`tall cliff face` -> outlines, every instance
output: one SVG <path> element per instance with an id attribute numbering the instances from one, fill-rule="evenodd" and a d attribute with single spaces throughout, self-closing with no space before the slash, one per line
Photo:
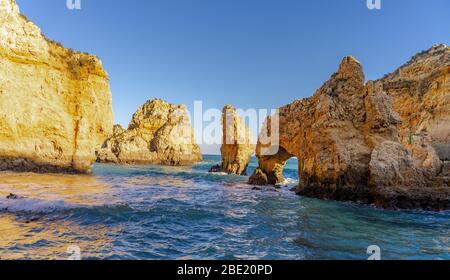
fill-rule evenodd
<path id="1" fill-rule="evenodd" d="M 107 75 L 103 68 L 100 60 L 96 57 L 66 49 L 60 45 L 45 38 L 38 27 L 21 15 L 19 9 L 14 0 L 0 0 L 0 170 L 70 172 L 89 172 L 92 164 L 95 160 L 95 151 L 112 132 L 113 119 L 111 94 Z"/>
<path id="2" fill-rule="evenodd" d="M 431 49 L 416 55 L 407 63 L 395 71 L 379 80 L 383 85 L 383 89 L 388 95 L 392 96 L 394 103 L 394 110 L 400 114 L 402 121 L 400 128 L 401 137 L 403 143 L 407 143 L 411 134 L 413 137 L 412 142 L 424 142 L 433 146 L 437 151 L 442 160 L 450 160 L 450 67 L 450 48 L 445 45 L 435 45 Z"/>
<path id="3" fill-rule="evenodd" d="M 125 130 L 119 126 L 114 126 L 114 135 L 106 141 L 98 152 L 98 161 L 107 163 L 142 164 L 185 165 L 201 161 L 202 158 L 199 147 L 195 142 L 194 137 L 194 132 L 189 119 L 186 107 L 183 105 L 173 105 L 158 99 L 154 99 L 148 101 L 136 111 L 132 119 L 127 130 Z"/>
<path id="4" fill-rule="evenodd" d="M 211 170 L 211 172 L 222 172 L 230 174 L 243 175 L 247 175 L 247 169 L 251 156 L 254 152 L 255 147 L 252 143 L 252 136 L 250 130 L 241 117 L 237 113 L 236 109 L 232 105 L 228 105 L 223 108 L 222 120 L 223 136 L 221 149 L 222 163 L 220 166 L 214 166 Z"/>
<path id="5" fill-rule="evenodd" d="M 259 143 L 256 149 L 260 165 L 250 179 L 250 184 L 275 184 L 283 182 L 282 171 L 287 160 L 292 157 L 298 157 L 300 182 L 296 192 L 303 195 L 331 199 L 360 201 L 386 207 L 437 209 L 450 209 L 450 178 L 446 169 L 449 165 L 441 161 L 432 145 L 437 141 L 441 141 L 445 145 L 449 145 L 446 136 L 449 132 L 446 124 L 450 111 L 444 109 L 448 104 L 449 90 L 433 89 L 433 84 L 427 89 L 429 74 L 438 71 L 431 78 L 448 82 L 448 71 L 443 73 L 436 66 L 424 67 L 431 61 L 439 61 L 438 65 L 449 65 L 448 57 L 440 61 L 441 53 L 434 48 L 421 55 L 430 55 L 414 69 L 423 69 L 424 75 L 411 75 L 416 81 L 397 84 L 391 76 L 379 81 L 364 83 L 364 74 L 360 63 L 351 57 L 344 58 L 337 72 L 310 98 L 296 101 L 279 109 L 279 143 L 271 143 L 279 149 L 275 155 L 265 155 L 260 152 L 264 146 Z M 429 133 L 429 138 L 417 137 L 413 143 L 403 142 L 405 127 L 403 118 Z M 422 84 L 421 88 L 431 91 L 425 100 L 414 91 L 408 93 L 411 84 Z M 413 111 L 419 116 L 417 121 L 408 114 Z M 394 109 L 402 104 L 405 108 L 399 113 Z M 437 111 L 427 111 L 426 107 L 434 105 Z M 400 93 L 409 95 L 412 100 L 399 96 Z M 404 89 L 399 85 L 409 85 Z M 443 128 L 438 132 L 435 127 Z M 432 128 L 427 130 L 428 125 Z"/>

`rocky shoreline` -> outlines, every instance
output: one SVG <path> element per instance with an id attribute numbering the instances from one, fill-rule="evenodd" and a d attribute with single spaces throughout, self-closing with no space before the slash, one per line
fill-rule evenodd
<path id="1" fill-rule="evenodd" d="M 448 156 L 446 146 L 450 145 L 450 84 L 448 79 L 450 66 L 450 48 L 444 45 L 436 45 L 429 50 L 421 53 L 393 73 L 380 80 L 366 82 L 361 64 L 352 57 L 344 58 L 338 70 L 312 97 L 296 101 L 279 109 L 279 117 L 280 143 L 272 143 L 278 151 L 275 155 L 266 155 L 261 152 L 262 148 L 271 149 L 259 143 L 256 150 L 259 161 L 259 166 L 250 178 L 249 183 L 256 185 L 277 184 L 283 182 L 282 172 L 287 160 L 293 157 L 298 157 L 300 183 L 296 190 L 296 194 L 325 199 L 357 201 L 387 208 L 441 210 L 450 208 L 450 184 Z"/>
<path id="2" fill-rule="evenodd" d="M 311 97 L 295 101 L 279 109 L 279 142 L 266 145 L 260 140 L 255 148 L 251 143 L 251 136 L 248 128 L 232 106 L 226 106 L 223 111 L 223 125 L 222 164 L 211 168 L 211 172 L 245 175 L 251 154 L 255 151 L 260 164 L 249 179 L 249 185 L 276 185 L 284 182 L 283 171 L 286 162 L 293 157 L 297 157 L 300 182 L 295 191 L 299 195 L 328 199 L 363 202 L 386 208 L 438 210 L 450 209 L 450 48 L 445 45 L 435 45 L 430 49 L 419 53 L 404 65 L 379 80 L 366 82 L 361 63 L 351 56 L 344 58 L 335 74 Z M 46 38 L 37 26 L 22 16 L 14 0 L 0 0 L 0 171 L 82 173 L 90 173 L 92 163 L 185 165 L 203 160 L 185 106 L 171 104 L 159 99 L 149 100 L 136 111 L 127 129 L 113 125 L 112 98 L 107 74 L 97 57 L 68 49 Z M 261 135 L 271 134 L 272 128 L 266 127 Z M 266 155 L 266 150 L 277 151 Z"/>

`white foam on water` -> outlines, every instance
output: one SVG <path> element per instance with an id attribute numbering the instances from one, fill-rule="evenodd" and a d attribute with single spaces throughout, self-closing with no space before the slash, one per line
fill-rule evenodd
<path id="1" fill-rule="evenodd" d="M 286 179 L 282 182 L 276 185 L 281 186 L 297 186 L 299 184 L 299 180 L 298 180 L 291 178 L 284 178 Z"/>
<path id="2" fill-rule="evenodd" d="M 16 199 L 12 199 L 0 198 L 0 211 L 11 212 L 18 212 L 41 213 L 49 213 L 61 210 L 71 209 L 76 208 L 81 206 L 65 202 L 62 200 L 50 201 L 35 199 L 22 198 Z"/>

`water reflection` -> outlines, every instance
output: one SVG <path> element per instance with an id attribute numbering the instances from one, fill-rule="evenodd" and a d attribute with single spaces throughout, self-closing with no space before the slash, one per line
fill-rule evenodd
<path id="1" fill-rule="evenodd" d="M 110 198 L 104 195 L 110 192 L 111 186 L 108 184 L 92 176 L 55 174 L 14 173 L 9 173 L 2 172 L 0 175 L 0 198 L 5 198 L 11 193 L 23 198 L 32 199 L 38 199 L 42 201 L 63 201 L 69 203 L 88 205 L 101 205 L 110 200 Z"/>
<path id="2" fill-rule="evenodd" d="M 367 259 L 366 250 L 369 245 L 376 244 L 382 248 L 384 259 L 450 259 L 449 248 L 450 216 L 448 212 L 434 213 L 411 211 L 388 211 L 355 204 L 319 200 L 299 197 L 289 191 L 290 187 L 283 187 L 276 191 L 253 191 L 252 186 L 246 185 L 247 177 L 227 176 L 208 173 L 210 166 L 221 161 L 219 156 L 215 162 L 209 162 L 189 167 L 130 166 L 94 165 L 94 176 L 48 175 L 30 174 L 0 173 L 0 259 L 68 259 L 67 248 L 71 245 L 78 245 L 85 259 L 297 259 Z M 285 168 L 286 177 L 296 181 L 297 175 L 296 166 Z M 6 199 L 10 192 L 19 195 L 21 199 Z"/>
<path id="3" fill-rule="evenodd" d="M 110 257 L 113 241 L 112 236 L 120 232 L 120 228 L 110 228 L 103 225 L 81 226 L 73 222 L 62 220 L 50 220 L 46 218 L 29 220 L 24 217 L 23 218 L 10 214 L 0 214 L 0 258 L 4 260 L 13 259 L 32 259 L 37 260 L 41 259 L 50 260 L 67 259 L 69 256 L 67 250 L 69 246 L 74 245 L 78 246 L 81 250 L 81 257 L 89 259 L 99 259 Z"/>
<path id="4" fill-rule="evenodd" d="M 112 194 L 110 185 L 91 176 L 49 174 L 17 173 L 1 172 L 0 177 L 0 259 L 67 259 L 68 255 L 67 250 L 68 246 L 75 245 L 80 247 L 82 257 L 89 258 L 107 258 L 111 251 L 112 241 L 111 236 L 121 230 L 117 227 L 109 227 L 100 223 L 87 224 L 80 220 L 72 220 L 53 214 L 53 210 L 66 210 L 78 207 L 91 207 L 114 203 L 115 198 Z M 6 199 L 9 194 L 14 194 L 17 199 Z M 69 211 L 65 215 L 70 216 Z"/>

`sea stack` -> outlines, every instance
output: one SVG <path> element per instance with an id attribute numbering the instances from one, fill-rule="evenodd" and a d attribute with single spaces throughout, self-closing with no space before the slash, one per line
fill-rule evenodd
<path id="1" fill-rule="evenodd" d="M 300 195 L 329 199 L 358 201 L 388 208 L 420 208 L 430 210 L 450 209 L 450 183 L 448 157 L 446 150 L 450 144 L 449 138 L 450 132 L 448 123 L 450 115 L 449 104 L 450 93 L 449 74 L 450 65 L 449 48 L 441 44 L 416 56 L 400 69 L 380 80 L 366 83 L 361 65 L 356 59 L 349 57 L 344 58 L 338 70 L 312 97 L 296 101 L 279 109 L 279 143 L 272 143 L 279 151 L 272 155 L 261 154 L 261 144 L 256 148 L 259 164 L 250 180 L 250 184 L 275 184 L 281 182 L 284 164 L 290 157 L 297 157 L 299 162 L 299 175 L 300 181 L 296 191 Z"/>
<path id="2" fill-rule="evenodd" d="M 55 42 L 46 39 L 38 27 L 23 16 L 14 0 L 0 0 L 0 170 L 47 172 L 90 172 L 91 166 L 96 159 L 95 151 L 112 132 L 113 123 L 112 100 L 107 74 L 103 68 L 101 62 L 97 57 L 67 49 Z"/>
<path id="3" fill-rule="evenodd" d="M 245 175 L 247 174 L 247 169 L 251 156 L 254 152 L 255 147 L 252 143 L 252 136 L 250 130 L 241 117 L 239 117 L 236 110 L 233 106 L 228 105 L 223 108 L 222 120 L 223 136 L 221 149 L 222 163 L 211 168 L 210 172 L 222 172 L 230 174 Z"/>
<path id="4" fill-rule="evenodd" d="M 138 109 L 132 118 L 127 130 L 124 129 L 118 125 L 114 126 L 114 134 L 106 141 L 98 152 L 98 162 L 121 164 L 150 164 L 173 165 L 186 165 L 198 162 L 202 160 L 202 158 L 199 147 L 195 142 L 193 129 L 191 125 L 186 107 L 183 105 L 173 105 L 159 99 L 154 99 L 148 101 Z"/>

